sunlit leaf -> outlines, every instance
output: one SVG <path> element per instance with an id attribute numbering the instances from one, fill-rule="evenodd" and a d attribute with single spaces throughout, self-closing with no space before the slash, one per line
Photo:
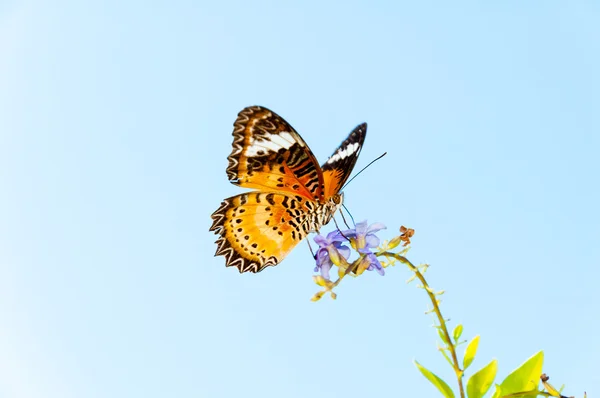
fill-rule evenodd
<path id="1" fill-rule="evenodd" d="M 457 343 L 461 336 L 463 331 L 463 326 L 462 324 L 458 324 L 454 329 L 453 334 L 453 338 L 455 342 L 456 343 Z"/>
<path id="2" fill-rule="evenodd" d="M 453 392 L 446 382 L 445 382 L 440 378 L 436 375 L 421 365 L 416 361 L 414 361 L 416 366 L 425 377 L 442 393 L 444 397 L 449 398 L 454 398 L 455 396 Z"/>
<path id="3" fill-rule="evenodd" d="M 480 398 L 484 396 L 487 392 L 491 386 L 495 378 L 497 371 L 497 360 L 493 360 L 487 365 L 483 368 L 472 375 L 469 379 L 467 383 L 467 394 L 469 398 Z"/>
<path id="4" fill-rule="evenodd" d="M 543 351 L 539 351 L 527 360 L 504 379 L 500 386 L 503 395 L 506 395 L 519 392 L 533 391 L 531 393 L 521 396 L 524 398 L 535 398 L 537 394 L 540 377 L 542 373 L 542 368 L 544 356 Z"/>
<path id="5" fill-rule="evenodd" d="M 463 370 L 465 370 L 470 366 L 474 359 L 477 351 L 480 337 L 481 336 L 477 335 L 471 341 L 466 348 L 463 360 Z"/>

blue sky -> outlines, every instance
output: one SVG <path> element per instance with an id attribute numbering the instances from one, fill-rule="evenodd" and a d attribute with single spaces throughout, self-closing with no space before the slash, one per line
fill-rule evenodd
<path id="1" fill-rule="evenodd" d="M 451 381 L 451 372 L 435 349 L 436 337 L 424 292 L 405 284 L 409 271 L 399 267 L 342 283 L 337 301 L 309 302 L 314 291 L 311 256 L 303 243 L 280 266 L 255 275 L 240 275 L 213 255 L 215 247 L 209 217 L 223 198 L 242 192 L 225 178 L 233 121 L 242 107 L 257 104 L 272 108 L 294 126 L 322 161 L 359 122 L 369 122 L 368 135 L 358 168 L 386 150 L 389 154 L 346 188 L 345 201 L 356 219 L 385 222 L 390 238 L 401 224 L 417 230 L 409 257 L 415 262 L 432 264 L 427 276 L 434 288 L 445 289 L 443 315 L 465 324 L 465 337 L 482 336 L 474 370 L 497 357 L 501 376 L 540 349 L 546 350 L 545 370 L 556 384 L 567 383 L 567 395 L 598 395 L 599 319 L 597 288 L 600 275 L 600 192 L 598 186 L 600 138 L 600 7 L 593 1 L 477 2 L 274 2 L 139 2 L 11 1 L 0 3 L 0 380 L 1 397 L 294 397 L 435 396 L 436 392 L 411 364 L 414 358 Z"/>

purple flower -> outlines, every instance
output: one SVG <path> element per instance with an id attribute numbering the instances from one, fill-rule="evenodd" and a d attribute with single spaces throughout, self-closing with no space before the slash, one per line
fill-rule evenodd
<path id="1" fill-rule="evenodd" d="M 386 228 L 384 224 L 380 223 L 374 223 L 369 226 L 366 220 L 357 224 L 356 225 L 355 229 L 344 231 L 343 236 L 350 238 L 355 249 L 360 253 L 365 255 L 361 264 L 363 269 L 372 270 L 376 270 L 379 274 L 384 275 L 383 267 L 371 249 L 378 247 L 380 243 L 380 239 L 374 233 Z"/>
<path id="2" fill-rule="evenodd" d="M 357 250 L 362 253 L 369 253 L 371 248 L 379 247 L 380 239 L 374 234 L 382 229 L 386 229 L 385 225 L 381 223 L 375 223 L 368 226 L 367 220 L 357 223 L 355 229 L 348 230 L 343 232 L 343 236 L 350 238 L 354 238 L 356 247 Z"/>
<path id="3" fill-rule="evenodd" d="M 368 252 L 363 259 L 363 264 L 360 264 L 365 268 L 370 271 L 375 270 L 381 275 L 385 275 L 385 272 L 382 265 L 379 261 L 374 253 L 370 252 Z"/>
<path id="4" fill-rule="evenodd" d="M 326 279 L 329 280 L 329 271 L 334 263 L 339 263 L 340 256 L 347 260 L 350 255 L 350 249 L 346 246 L 342 245 L 342 243 L 348 241 L 340 233 L 338 230 L 330 232 L 326 237 L 320 235 L 314 236 L 314 241 L 320 246 L 315 256 L 316 264 L 314 271 L 316 272 L 320 270 L 321 275 Z"/>

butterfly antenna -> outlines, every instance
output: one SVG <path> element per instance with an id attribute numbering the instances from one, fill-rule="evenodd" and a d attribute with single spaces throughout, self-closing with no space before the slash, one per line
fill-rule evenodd
<path id="1" fill-rule="evenodd" d="M 383 157 L 388 153 L 386 152 L 384 152 L 384 153 L 375 159 L 373 160 L 362 169 L 356 174 L 348 181 L 347 181 L 341 189 L 340 191 L 344 189 L 349 183 L 359 175 L 366 169 L 374 163 Z"/>

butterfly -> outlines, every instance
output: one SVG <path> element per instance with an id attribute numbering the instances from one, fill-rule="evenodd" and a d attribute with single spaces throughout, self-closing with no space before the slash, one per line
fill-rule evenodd
<path id="1" fill-rule="evenodd" d="M 241 272 L 259 272 L 267 267 L 279 264 L 295 246 L 311 232 L 316 232 L 330 221 L 343 202 L 343 195 L 340 191 L 352 171 L 365 140 L 367 127 L 366 123 L 358 125 L 321 167 L 311 150 L 298 133 L 281 117 L 269 109 L 259 106 L 253 106 L 242 109 L 234 123 L 232 150 L 226 172 L 230 182 L 241 187 L 255 189 L 250 192 L 240 194 L 223 200 L 220 207 L 211 215 L 213 222 L 209 230 L 218 235 L 216 255 L 225 256 L 227 266 L 234 266 Z"/>

